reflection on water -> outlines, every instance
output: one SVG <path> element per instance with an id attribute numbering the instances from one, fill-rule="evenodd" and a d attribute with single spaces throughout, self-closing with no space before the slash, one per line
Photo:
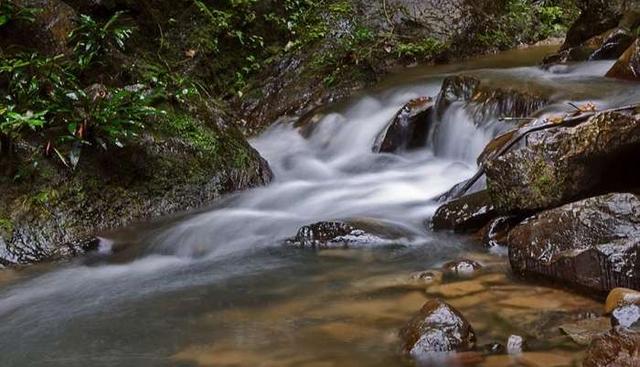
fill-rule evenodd
<path id="1" fill-rule="evenodd" d="M 395 112 L 412 97 L 437 94 L 445 74 L 475 68 L 482 78 L 515 87 L 545 89 L 553 103 L 538 114 L 550 114 L 568 110 L 567 100 L 593 99 L 599 106 L 621 104 L 639 95 L 629 84 L 604 80 L 601 76 L 609 63 L 578 64 L 551 70 L 522 66 L 533 64 L 534 50 L 510 53 L 503 59 L 512 69 L 488 69 L 499 57 L 426 71 L 418 68 L 394 78 L 344 106 L 334 108 L 305 129 L 305 139 L 292 124 L 276 125 L 252 142 L 272 166 L 277 178 L 269 186 L 230 196 L 209 209 L 110 235 L 113 248 L 105 242 L 104 253 L 51 269 L 35 267 L 25 272 L 0 274 L 0 356 L 3 366 L 284 366 L 390 366 L 410 363 L 399 355 L 397 332 L 428 297 L 443 297 L 461 310 L 477 331 L 480 344 L 504 342 L 510 334 L 523 335 L 531 350 L 518 358 L 530 365 L 568 365 L 578 358 L 580 349 L 554 326 L 573 320 L 588 311 L 599 311 L 598 303 L 562 291 L 519 283 L 509 277 L 505 258 L 466 252 L 474 250 L 473 239 L 429 232 L 422 223 L 436 211 L 435 199 L 454 184 L 474 174 L 476 157 L 492 137 L 510 127 L 494 116 L 479 128 L 472 123 L 464 106 L 455 103 L 444 114 L 429 148 L 400 155 L 373 154 L 370 146 Z M 300 226 L 322 220 L 356 217 L 376 218 L 405 227 L 415 235 L 412 242 L 354 250 L 300 251 L 281 247 L 282 240 L 293 235 Z M 438 267 L 448 259 L 477 256 L 486 269 L 476 278 L 447 280 L 444 284 L 417 285 L 407 279 L 412 272 Z M 506 356 L 486 358 L 484 366 L 504 366 L 514 362 Z"/>

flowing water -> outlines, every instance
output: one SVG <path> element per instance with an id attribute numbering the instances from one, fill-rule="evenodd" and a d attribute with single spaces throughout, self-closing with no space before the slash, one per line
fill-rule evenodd
<path id="1" fill-rule="evenodd" d="M 538 113 L 542 115 L 570 109 L 565 102 L 593 100 L 599 107 L 625 104 L 640 97 L 634 85 L 603 79 L 611 61 L 571 65 L 546 70 L 533 66 L 548 49 L 518 50 L 445 67 L 422 67 L 401 72 L 345 104 L 331 107 L 303 134 L 293 124 L 283 123 L 273 127 L 251 142 L 271 164 L 276 179 L 268 186 L 227 197 L 210 208 L 108 235 L 97 254 L 67 264 L 0 274 L 0 366 L 376 366 L 411 365 L 399 353 L 398 331 L 429 297 L 442 296 L 462 311 L 477 331 L 479 343 L 504 342 L 512 332 L 526 337 L 532 352 L 523 356 L 535 365 L 572 365 L 582 350 L 551 326 L 601 307 L 597 302 L 556 289 L 524 284 L 510 278 L 504 256 L 488 254 L 470 238 L 430 232 L 422 223 L 435 213 L 437 197 L 476 171 L 475 159 L 489 139 L 510 127 L 493 116 L 481 126 L 474 125 L 468 110 L 455 103 L 445 112 L 427 148 L 398 155 L 371 153 L 372 142 L 402 105 L 410 99 L 425 95 L 436 96 L 445 75 L 472 70 L 485 80 L 547 91 L 555 103 Z M 282 247 L 282 240 L 295 234 L 301 225 L 332 219 L 366 217 L 394 224 L 412 233 L 412 240 L 394 244 L 376 244 L 352 250 L 308 251 Z M 404 280 L 411 272 L 440 267 L 445 261 L 461 257 L 478 259 L 489 270 L 478 278 L 425 289 L 408 286 Z M 484 365 L 507 365 L 503 357 L 485 359 Z"/>

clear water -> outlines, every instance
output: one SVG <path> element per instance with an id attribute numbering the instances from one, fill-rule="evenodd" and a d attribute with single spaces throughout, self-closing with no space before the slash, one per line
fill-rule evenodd
<path id="1" fill-rule="evenodd" d="M 557 335 L 534 334 L 530 324 L 559 313 L 566 317 L 599 308 L 598 303 L 558 290 L 523 284 L 509 277 L 505 258 L 484 253 L 471 238 L 429 232 L 422 223 L 436 211 L 436 198 L 458 182 L 474 174 L 476 158 L 490 138 L 509 127 L 496 118 L 477 128 L 463 107 L 455 104 L 445 113 L 430 148 L 400 155 L 371 154 L 372 141 L 407 100 L 424 95 L 435 96 L 445 75 L 469 69 L 493 82 L 549 91 L 555 103 L 538 114 L 543 115 L 569 110 L 566 101 L 593 101 L 601 107 L 637 101 L 639 94 L 635 84 L 610 81 L 601 77 L 612 63 L 597 62 L 545 70 L 535 67 L 542 50 L 518 51 L 443 68 L 417 68 L 392 77 L 381 85 L 328 112 L 305 139 L 292 124 L 276 125 L 251 142 L 270 163 L 276 178 L 269 186 L 226 197 L 208 209 L 107 235 L 100 254 L 55 267 L 35 267 L 25 271 L 6 273 L 0 280 L 0 366 L 384 366 L 409 364 L 399 353 L 398 331 L 427 298 L 440 294 L 462 310 L 478 332 L 480 343 L 504 342 L 511 333 L 525 334 L 534 348 L 533 359 L 543 360 L 551 351 L 572 363 L 582 349 Z M 281 247 L 282 240 L 293 235 L 300 226 L 322 220 L 357 217 L 376 218 L 402 226 L 415 235 L 411 242 L 355 250 L 303 251 Z M 477 257 L 495 278 L 482 281 L 483 290 L 472 295 L 450 295 L 402 286 L 386 287 L 412 272 L 432 268 L 457 257 Z M 550 301 L 544 304 L 518 306 L 519 297 Z M 516 298 L 505 306 L 502 300 Z"/>

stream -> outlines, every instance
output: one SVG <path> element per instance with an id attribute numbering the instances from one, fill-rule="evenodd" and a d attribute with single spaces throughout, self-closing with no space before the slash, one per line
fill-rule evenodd
<path id="1" fill-rule="evenodd" d="M 525 283 L 510 276 L 505 254 L 488 252 L 469 237 L 430 232 L 423 223 L 437 210 L 437 198 L 457 183 L 474 175 L 476 159 L 491 138 L 513 126 L 493 116 L 480 126 L 474 125 L 468 110 L 454 103 L 443 115 L 426 148 L 397 155 L 371 153 L 372 143 L 399 109 L 409 100 L 420 96 L 436 96 L 445 76 L 465 71 L 494 82 L 546 90 L 554 103 L 537 113 L 538 117 L 571 110 L 567 103 L 592 101 L 600 108 L 621 105 L 638 100 L 640 92 L 633 84 L 603 78 L 612 61 L 571 64 L 545 70 L 535 65 L 551 49 L 543 47 L 511 51 L 446 66 L 421 66 L 397 73 L 345 103 L 331 107 L 303 133 L 292 123 L 278 123 L 250 142 L 270 163 L 276 177 L 270 185 L 226 197 L 208 208 L 105 235 L 99 253 L 61 265 L 46 265 L 0 274 L 0 364 L 4 366 L 375 366 L 412 365 L 400 352 L 399 330 L 430 296 L 440 295 L 463 313 L 477 332 L 478 344 L 505 343 L 510 334 L 523 335 L 528 342 L 530 365 L 551 366 L 573 365 L 584 349 L 551 327 L 580 314 L 600 311 L 601 303 L 560 289 Z M 281 244 L 303 225 L 340 218 L 369 218 L 398 226 L 413 234 L 411 241 L 368 245 L 362 248 L 314 251 L 289 248 Z M 475 259 L 489 269 L 478 278 L 465 281 L 475 292 L 449 286 L 425 290 L 403 285 L 401 279 L 412 272 L 441 267 L 444 262 L 458 258 Z M 481 362 L 483 366 L 502 366 L 508 357 L 496 356 Z"/>

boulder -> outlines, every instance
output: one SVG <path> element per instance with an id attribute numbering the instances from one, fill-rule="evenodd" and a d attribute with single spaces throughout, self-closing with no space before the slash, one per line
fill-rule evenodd
<path id="1" fill-rule="evenodd" d="M 490 221 L 495 215 L 495 211 L 486 190 L 466 195 L 448 202 L 440 206 L 436 211 L 432 220 L 432 228 L 435 230 L 452 230 L 459 233 L 467 233 L 474 232 L 480 229 Z"/>
<path id="2" fill-rule="evenodd" d="M 526 219 L 509 232 L 507 241 L 509 248 L 509 261 L 514 272 L 521 275 L 534 275 L 541 276 L 597 293 L 607 292 L 616 287 L 640 288 L 640 198 L 634 194 L 616 193 L 586 199 L 542 212 Z"/>
<path id="3" fill-rule="evenodd" d="M 447 353 L 468 351 L 474 349 L 476 341 L 475 333 L 468 321 L 455 309 L 440 299 L 434 299 L 425 303 L 417 315 L 402 329 L 400 333 L 403 344 L 403 351 L 416 360 L 419 364 L 440 358 Z"/>
<path id="4" fill-rule="evenodd" d="M 623 8 L 623 0 L 579 0 L 575 3 L 581 11 L 580 16 L 576 19 L 567 32 L 564 43 L 560 50 L 566 50 L 580 45 L 591 38 L 617 26 L 622 18 Z"/>
<path id="5" fill-rule="evenodd" d="M 530 134 L 521 144 L 501 156 L 488 159 L 485 163 L 488 191 L 492 202 L 499 213 L 509 213 L 528 212 L 556 206 L 578 199 L 590 196 L 605 189 L 627 190 L 640 186 L 640 179 L 634 169 L 629 168 L 629 164 L 640 157 L 640 123 L 636 117 L 614 112 L 599 113 L 589 120 L 574 127 L 560 127 Z"/>
<path id="6" fill-rule="evenodd" d="M 636 304 L 640 305 L 640 292 L 635 290 L 624 288 L 616 288 L 611 291 L 607 297 L 605 304 L 605 308 L 604 313 L 609 314 L 615 309 L 619 307 L 632 304 Z"/>
<path id="7" fill-rule="evenodd" d="M 512 85 L 506 85 L 492 84 L 487 81 L 482 81 L 477 77 L 466 75 L 458 75 L 445 78 L 436 102 L 435 111 L 440 117 L 450 105 L 457 102 L 462 103 L 470 113 L 476 124 L 480 125 L 489 118 L 493 119 L 497 116 L 522 117 L 530 116 L 535 112 L 549 103 L 548 97 L 543 92 L 531 87 L 516 88 Z"/>
<path id="8" fill-rule="evenodd" d="M 640 306 L 633 304 L 617 307 L 611 314 L 611 325 L 615 327 L 619 326 L 627 328 L 640 328 Z"/>
<path id="9" fill-rule="evenodd" d="M 404 239 L 412 238 L 412 234 L 402 228 L 383 222 L 372 219 L 365 218 L 363 219 L 355 219 L 340 221 L 329 221 L 319 222 L 301 227 L 298 231 L 295 237 L 286 240 L 285 244 L 289 246 L 300 248 L 322 249 L 341 248 L 359 247 L 369 245 L 392 244 Z"/>
<path id="10" fill-rule="evenodd" d="M 636 80 L 640 79 L 640 40 L 636 40 L 620 57 L 617 61 L 607 73 L 606 76 L 613 78 L 629 80 Z"/>
<path id="11" fill-rule="evenodd" d="M 582 45 L 574 47 L 568 49 L 559 51 L 555 53 L 548 55 L 544 58 L 542 62 L 544 66 L 549 66 L 553 64 L 563 64 L 571 62 L 577 62 L 586 61 L 592 56 L 596 49 L 595 48 Z"/>
<path id="12" fill-rule="evenodd" d="M 633 44 L 635 37 L 627 30 L 619 28 L 610 33 L 603 43 L 589 58 L 590 61 L 596 60 L 617 59 Z"/>
<path id="13" fill-rule="evenodd" d="M 583 362 L 583 367 L 636 367 L 640 366 L 640 332 L 635 331 L 622 328 L 616 328 L 603 335 L 593 340 L 586 352 L 585 358 Z"/>
<path id="14" fill-rule="evenodd" d="M 433 99 L 429 97 L 420 97 L 410 101 L 400 110 L 376 139 L 373 149 L 374 152 L 379 152 L 392 153 L 404 150 L 423 147 L 426 145 L 428 136 L 432 121 L 433 105 Z"/>

